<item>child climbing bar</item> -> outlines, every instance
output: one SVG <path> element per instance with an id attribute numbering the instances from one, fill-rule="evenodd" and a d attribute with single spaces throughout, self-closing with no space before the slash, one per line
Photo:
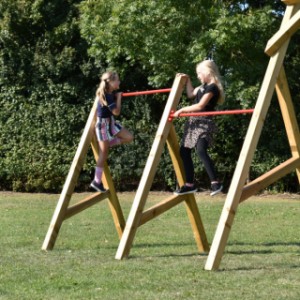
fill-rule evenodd
<path id="1" fill-rule="evenodd" d="M 109 153 L 109 148 L 115 146 L 122 144 L 133 142 L 133 135 L 125 128 L 121 124 L 116 122 L 114 116 L 120 115 L 121 109 L 122 93 L 118 92 L 117 91 L 120 85 L 120 80 L 118 74 L 112 71 L 108 71 L 103 74 L 98 88 L 96 92 L 96 98 L 98 99 L 97 110 L 97 122 L 95 127 L 97 139 L 99 144 L 99 157 L 97 161 L 94 179 L 90 186 L 95 190 L 99 192 L 107 192 L 103 185 L 102 180 L 103 169 Z"/>
<path id="2" fill-rule="evenodd" d="M 186 175 L 186 183 L 173 193 L 179 195 L 193 193 L 197 191 L 194 181 L 194 166 L 191 155 L 191 151 L 195 146 L 198 155 L 203 163 L 211 182 L 211 191 L 210 195 L 213 196 L 222 191 L 223 187 L 219 181 L 217 175 L 214 165 L 207 151 L 213 142 L 213 135 L 218 130 L 211 116 L 193 116 L 188 118 L 185 124 L 183 137 L 181 142 L 180 153 L 183 163 Z M 193 87 L 189 76 L 185 74 L 178 74 L 178 75 L 187 77 L 186 89 L 187 97 L 195 99 L 194 104 L 181 108 L 174 113 L 174 117 L 178 117 L 182 113 L 201 112 L 214 111 L 217 104 L 222 104 L 224 101 L 224 93 L 217 65 L 211 60 L 205 60 L 197 65 L 196 70 L 197 76 L 201 83 L 203 84 L 195 88 Z"/>

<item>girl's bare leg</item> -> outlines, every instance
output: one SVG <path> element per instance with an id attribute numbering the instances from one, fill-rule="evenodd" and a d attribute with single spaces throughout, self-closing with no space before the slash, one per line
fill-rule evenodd
<path id="1" fill-rule="evenodd" d="M 99 141 L 99 157 L 97 161 L 97 167 L 103 168 L 108 156 L 109 150 L 109 141 Z"/>
<path id="2" fill-rule="evenodd" d="M 95 173 L 95 176 L 93 182 L 91 183 L 91 187 L 97 191 L 101 192 L 105 192 L 107 190 L 103 187 L 102 180 L 102 176 L 104 168 L 105 161 L 107 160 L 109 149 L 109 141 L 99 141 L 99 157 L 97 161 Z"/>
<path id="3" fill-rule="evenodd" d="M 115 136 L 120 139 L 120 143 L 122 144 L 129 143 L 133 141 L 133 137 L 132 133 L 127 130 L 126 128 L 122 128 L 120 132 Z"/>

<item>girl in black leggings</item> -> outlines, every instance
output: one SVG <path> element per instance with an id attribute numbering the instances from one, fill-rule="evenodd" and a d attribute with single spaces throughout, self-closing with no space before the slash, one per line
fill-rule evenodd
<path id="1" fill-rule="evenodd" d="M 180 194 L 178 195 L 193 193 L 197 190 L 194 183 L 194 167 L 191 155 L 192 148 L 195 148 L 199 157 L 203 163 L 211 182 L 211 196 L 212 196 L 222 191 L 223 186 L 218 180 L 214 165 L 207 151 L 207 149 L 213 144 L 213 136 L 217 129 L 212 116 L 199 116 L 197 117 L 189 117 L 185 124 L 183 136 L 180 149 L 180 154 L 183 161 L 186 177 L 186 183 L 173 193 Z M 182 108 L 173 113 L 176 118 L 180 113 L 199 112 L 214 111 L 217 104 L 220 104 L 224 102 L 224 94 L 223 87 L 221 83 L 219 71 L 217 65 L 211 60 L 205 60 L 197 65 L 196 70 L 197 75 L 202 84 L 199 87 L 193 88 L 191 81 L 188 75 L 184 74 L 180 74 L 187 77 L 186 91 L 188 98 L 195 98 L 194 104 Z"/>

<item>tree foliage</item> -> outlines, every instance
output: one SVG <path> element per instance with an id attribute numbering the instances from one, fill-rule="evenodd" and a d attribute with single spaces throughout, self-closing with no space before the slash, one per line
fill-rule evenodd
<path id="1" fill-rule="evenodd" d="M 194 85 L 199 84 L 195 75 L 195 64 L 207 57 L 214 59 L 219 66 L 225 86 L 226 100 L 221 109 L 250 108 L 254 106 L 269 59 L 263 52 L 269 38 L 278 30 L 285 8 L 281 1 L 246 1 L 166 0 L 162 1 L 122 0 L 118 1 L 86 0 L 45 1 L 41 0 L 0 0 L 0 163 L 0 188 L 33 191 L 59 191 L 70 165 L 91 106 L 100 74 L 107 68 L 114 68 L 121 74 L 123 91 L 143 90 L 153 88 L 170 87 L 177 71 L 191 74 Z M 135 134 L 135 140 L 133 144 L 113 149 L 109 157 L 109 162 L 117 187 L 123 189 L 134 188 L 138 182 L 150 149 L 156 129 L 165 105 L 166 95 L 123 99 L 121 122 Z M 228 186 L 238 157 L 249 122 L 249 116 L 227 116 L 216 118 L 219 128 L 216 144 L 211 153 L 219 170 L 220 177 Z M 274 97 L 251 169 L 251 176 L 257 176 L 287 158 L 290 153 L 277 101 Z M 299 81 L 299 32 L 293 36 L 285 62 L 289 82 L 297 111 L 300 94 Z M 164 189 L 175 186 L 175 177 L 167 151 L 162 157 L 155 186 Z M 79 188 L 84 189 L 93 174 L 94 162 L 90 152 L 81 179 L 82 184 Z M 289 175 L 274 187 L 281 190 L 296 190 L 295 175 Z M 205 188 L 209 184 L 201 163 L 195 165 L 197 179 Z M 183 120 L 177 120 L 175 124 L 179 137 L 182 132 Z M 186 104 L 188 100 L 183 96 L 180 106 Z"/>
<path id="2" fill-rule="evenodd" d="M 89 78 L 95 76 L 94 68 L 91 64 L 86 52 L 87 44 L 80 36 L 77 23 L 78 11 L 75 5 L 78 1 L 1 1 L 0 8 L 0 67 L 1 109 L 0 115 L 1 121 L 1 133 L 0 137 L 1 153 L 0 167 L 1 187 L 17 190 L 40 190 L 55 191 L 63 182 L 73 155 L 72 149 L 78 144 L 78 134 L 84 126 L 88 107 L 86 102 L 91 99 L 90 89 L 94 81 Z"/>

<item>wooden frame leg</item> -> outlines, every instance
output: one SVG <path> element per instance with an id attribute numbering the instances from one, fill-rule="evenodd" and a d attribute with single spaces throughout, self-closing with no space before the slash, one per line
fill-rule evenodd
<path id="1" fill-rule="evenodd" d="M 209 252 L 209 246 L 204 228 L 198 208 L 194 194 L 185 195 L 185 203 L 187 211 L 191 224 L 193 232 L 198 248 L 199 252 Z M 179 145 L 174 126 L 172 124 L 167 140 L 167 144 L 174 168 L 178 182 L 181 187 L 185 182 L 185 176 L 183 167 L 180 155 Z"/>
<path id="2" fill-rule="evenodd" d="M 244 143 L 234 174 L 232 181 L 222 212 L 213 241 L 206 263 L 205 268 L 207 270 L 217 269 L 219 267 L 221 260 L 229 235 L 240 200 L 243 188 L 245 184 L 252 159 L 257 146 L 258 140 L 260 136 L 263 125 L 271 100 L 279 73 L 282 67 L 283 62 L 290 39 L 287 40 L 275 55 L 271 57 L 269 63 L 258 98 L 251 120 Z M 283 24 L 287 22 L 292 16 L 295 11 L 293 7 L 287 7 L 285 17 L 284 15 Z"/>

